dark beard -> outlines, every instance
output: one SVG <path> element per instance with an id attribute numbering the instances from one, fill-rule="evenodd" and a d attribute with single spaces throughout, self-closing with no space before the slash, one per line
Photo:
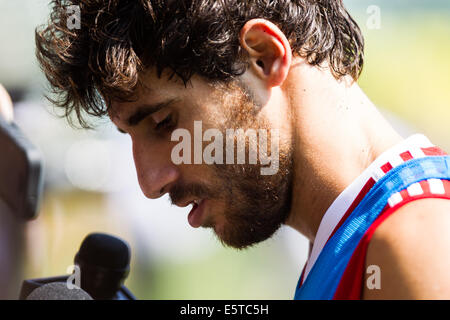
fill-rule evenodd
<path id="1" fill-rule="evenodd" d="M 222 195 L 228 205 L 224 213 L 225 221 L 221 231 L 216 230 L 216 234 L 223 245 L 241 249 L 254 245 L 271 237 L 286 220 L 291 209 L 293 165 L 291 149 L 280 155 L 279 171 L 274 175 L 261 175 L 259 165 L 215 165 L 215 170 L 218 180 L 222 182 L 225 195 Z"/>
<path id="2" fill-rule="evenodd" d="M 223 245 L 239 249 L 245 248 L 270 238 L 286 220 L 291 210 L 293 167 L 293 147 L 291 142 L 284 143 L 280 139 L 279 144 L 279 159 L 278 172 L 272 175 L 261 175 L 261 164 L 213 164 L 213 181 L 208 185 L 190 184 L 186 185 L 178 184 L 173 187 L 170 194 L 173 203 L 191 196 L 201 199 L 212 199 L 223 200 L 226 206 L 224 212 L 220 213 L 224 216 L 224 223 L 219 227 L 212 221 L 207 222 L 205 226 L 214 228 L 216 235 Z M 238 87 L 230 86 L 225 92 L 232 95 L 228 102 L 222 96 L 224 108 L 223 112 L 228 120 L 226 124 L 220 126 L 224 134 L 227 128 L 237 128 L 245 130 L 251 128 L 255 130 L 266 129 L 269 133 L 271 128 L 269 122 L 263 119 L 257 120 L 257 115 L 261 107 L 257 106 L 250 96 Z M 245 140 L 246 150 L 250 150 L 249 140 Z M 211 122 L 210 126 L 218 128 L 217 124 Z M 273 150 L 268 143 L 267 150 Z M 223 153 L 226 154 L 225 143 Z"/>
<path id="3" fill-rule="evenodd" d="M 291 141 L 283 141 L 279 136 L 279 171 L 273 175 L 261 175 L 261 164 L 236 164 L 236 157 L 233 165 L 219 164 L 214 165 L 214 172 L 223 187 L 222 197 L 228 206 L 223 213 L 225 222 L 220 230 L 215 230 L 216 234 L 223 245 L 239 249 L 249 247 L 271 237 L 286 220 L 291 210 L 293 169 L 293 145 Z M 254 100 L 250 91 L 238 85 L 231 84 L 228 89 L 233 95 L 230 104 L 224 108 L 228 121 L 222 129 L 224 133 L 226 128 L 242 128 L 244 131 L 251 128 L 255 130 L 264 129 L 270 132 L 271 126 L 268 120 L 263 118 L 258 118 L 258 114 L 262 107 Z M 246 150 L 249 151 L 251 147 L 246 139 Z M 272 150 L 269 142 L 266 150 Z M 268 141 L 271 141 L 268 134 Z"/>
<path id="4" fill-rule="evenodd" d="M 219 213 L 225 218 L 219 231 L 213 220 L 208 222 L 203 226 L 214 228 L 216 235 L 223 245 L 239 249 L 243 249 L 270 238 L 286 220 L 291 209 L 293 166 L 291 149 L 282 153 L 280 148 L 280 159 L 278 172 L 273 175 L 261 175 L 260 171 L 261 165 L 233 165 L 217 164 L 213 166 L 214 181 L 207 185 L 198 183 L 188 184 L 179 183 L 171 188 L 170 197 L 173 203 L 192 197 L 202 199 L 222 200 L 226 206 L 224 212 Z"/>

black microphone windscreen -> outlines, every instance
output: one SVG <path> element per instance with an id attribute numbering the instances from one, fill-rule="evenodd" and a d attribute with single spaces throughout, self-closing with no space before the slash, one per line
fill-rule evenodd
<path id="1" fill-rule="evenodd" d="M 83 262 L 92 266 L 102 267 L 108 269 L 124 269 L 128 268 L 130 260 L 130 250 L 127 244 L 122 240 L 116 237 L 110 235 L 99 233 L 91 233 L 83 241 L 77 254 L 77 259 L 83 261 Z"/>
<path id="2" fill-rule="evenodd" d="M 73 289 L 69 289 L 66 283 L 62 282 L 52 282 L 39 287 L 32 291 L 26 300 L 93 300 L 91 296 L 85 291 L 79 288 L 75 287 Z"/>

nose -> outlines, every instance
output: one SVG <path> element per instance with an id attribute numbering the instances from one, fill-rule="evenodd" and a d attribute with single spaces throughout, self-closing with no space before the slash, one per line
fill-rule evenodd
<path id="1" fill-rule="evenodd" d="M 164 150 L 163 146 L 144 144 L 133 142 L 133 155 L 138 179 L 141 190 L 147 198 L 156 199 L 162 196 L 169 191 L 169 185 L 175 182 L 179 176 L 179 172 L 178 168 L 170 159 L 170 151 Z"/>

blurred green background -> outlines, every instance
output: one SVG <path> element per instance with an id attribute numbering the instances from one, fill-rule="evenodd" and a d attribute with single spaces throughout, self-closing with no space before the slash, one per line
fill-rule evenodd
<path id="1" fill-rule="evenodd" d="M 186 217 L 188 210 L 170 206 L 168 198 L 153 200 L 145 199 L 138 186 L 128 138 L 118 133 L 107 121 L 103 121 L 95 132 L 70 129 L 65 121 L 54 116 L 52 107 L 42 97 L 46 89 L 46 84 L 34 58 L 34 27 L 45 22 L 48 11 L 47 0 L 0 0 L 0 80 L 13 95 L 17 123 L 43 152 L 46 166 L 45 193 L 39 218 L 27 224 L 27 245 L 25 278 L 54 276 L 66 273 L 83 238 L 89 233 L 95 231 L 107 232 L 121 237 L 129 242 L 132 249 L 132 263 L 127 285 L 140 299 L 291 299 L 302 267 L 306 260 L 308 244 L 305 238 L 289 228 L 283 228 L 271 239 L 251 249 L 240 251 L 223 248 L 209 231 L 189 228 Z M 360 85 L 404 136 L 416 132 L 423 132 L 435 143 L 450 152 L 450 3 L 446 1 L 373 1 L 355 0 L 346 2 L 350 11 L 362 28 L 366 42 L 366 59 Z M 380 28 L 374 28 L 370 23 L 373 11 L 367 11 L 373 4 L 380 9 Z"/>

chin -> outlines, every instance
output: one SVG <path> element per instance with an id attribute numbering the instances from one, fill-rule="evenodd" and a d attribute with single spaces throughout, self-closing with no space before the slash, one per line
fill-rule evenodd
<path id="1" fill-rule="evenodd" d="M 215 223 L 212 227 L 217 238 L 222 244 L 223 246 L 227 247 L 236 248 L 236 247 L 233 243 L 233 241 L 229 241 L 232 239 L 229 239 L 226 235 L 227 233 L 225 224 L 227 224 L 223 222 L 221 223 Z"/>
<path id="2" fill-rule="evenodd" d="M 214 226 L 214 231 L 216 236 L 223 246 L 226 247 L 241 250 L 239 249 L 244 249 L 250 247 L 255 244 L 254 242 L 250 243 L 245 242 L 235 236 L 234 237 L 232 232 L 227 232 L 227 226 L 223 225 L 218 226 Z M 228 228 L 233 228 L 232 227 L 232 226 L 228 226 Z"/>

